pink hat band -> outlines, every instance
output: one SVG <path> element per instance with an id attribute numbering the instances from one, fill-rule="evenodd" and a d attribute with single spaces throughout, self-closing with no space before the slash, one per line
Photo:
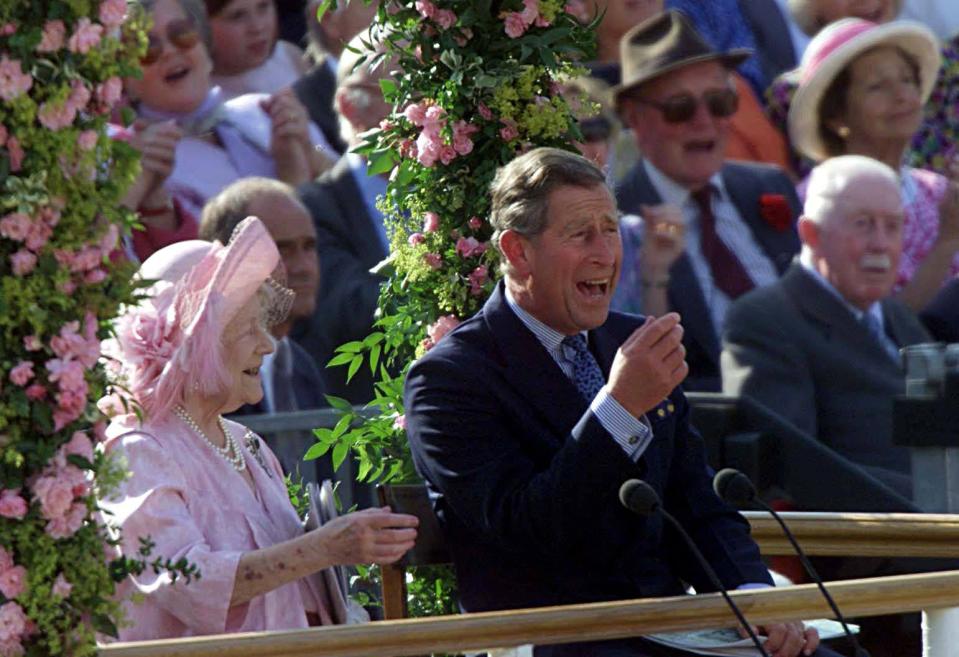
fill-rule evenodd
<path id="1" fill-rule="evenodd" d="M 808 59 L 802 63 L 801 83 L 806 84 L 816 72 L 821 64 L 836 50 L 861 34 L 877 28 L 878 24 L 866 20 L 846 19 L 845 24 L 836 26 L 834 30 L 820 46 L 808 53 Z"/>

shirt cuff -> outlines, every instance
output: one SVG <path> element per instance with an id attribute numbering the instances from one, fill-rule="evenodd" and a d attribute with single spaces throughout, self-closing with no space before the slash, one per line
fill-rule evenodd
<path id="1" fill-rule="evenodd" d="M 591 402 L 590 409 L 603 427 L 620 446 L 629 458 L 635 462 L 640 458 L 651 441 L 652 433 L 651 427 L 645 417 L 637 418 L 624 408 L 608 391 L 605 385 Z"/>

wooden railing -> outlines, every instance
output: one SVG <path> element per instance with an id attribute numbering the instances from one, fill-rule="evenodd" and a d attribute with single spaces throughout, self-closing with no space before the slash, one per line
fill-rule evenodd
<path id="1" fill-rule="evenodd" d="M 786 512 L 781 514 L 807 554 L 818 556 L 897 557 L 959 557 L 959 515 L 929 514 L 820 513 L 800 512 Z M 764 555 L 792 555 L 793 551 L 775 520 L 766 512 L 744 512 L 752 527 L 752 534 Z"/>
<path id="2" fill-rule="evenodd" d="M 627 601 L 380 622 L 365 625 L 313 628 L 305 630 L 225 635 L 108 645 L 100 650 L 101 657 L 331 657 L 390 657 L 535 644 L 545 644 L 627 637 L 656 632 L 728 626 L 736 622 L 719 594 Z M 829 583 L 832 595 L 847 616 L 865 616 L 959 606 L 959 571 L 944 572 Z M 813 584 L 791 587 L 731 593 L 751 622 L 760 623 L 790 619 L 830 616 L 829 609 Z"/>

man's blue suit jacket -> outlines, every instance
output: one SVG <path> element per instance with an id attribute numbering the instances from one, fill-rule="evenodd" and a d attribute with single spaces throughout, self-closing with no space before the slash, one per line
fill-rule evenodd
<path id="1" fill-rule="evenodd" d="M 714 495 L 701 437 L 689 424 L 686 398 L 678 389 L 649 415 L 655 437 L 637 463 L 631 461 L 588 409 L 588 404 L 540 343 L 507 306 L 502 282 L 481 311 L 448 335 L 410 368 L 405 391 L 407 429 L 415 463 L 428 485 L 455 562 L 462 607 L 474 611 L 680 594 L 686 581 L 702 592 L 712 589 L 697 563 L 660 517 L 640 518 L 622 508 L 617 491 L 625 479 L 642 478 L 657 490 L 667 509 L 682 522 L 728 587 L 770 581 L 744 520 Z M 612 313 L 604 325 L 589 332 L 589 345 L 607 377 L 617 348 L 643 322 L 639 317 Z"/>

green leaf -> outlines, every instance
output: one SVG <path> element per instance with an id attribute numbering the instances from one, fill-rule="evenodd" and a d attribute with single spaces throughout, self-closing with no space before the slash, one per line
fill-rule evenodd
<path id="1" fill-rule="evenodd" d="M 367 174 L 371 176 L 389 172 L 393 169 L 398 159 L 399 159 L 392 149 L 373 151 L 370 155 Z"/>
<path id="2" fill-rule="evenodd" d="M 348 400 L 331 395 L 324 395 L 327 402 L 331 407 L 342 412 L 349 413 L 353 413 L 353 408 L 351 404 Z"/>
<path id="3" fill-rule="evenodd" d="M 332 464 L 334 470 L 338 470 L 348 454 L 350 446 L 349 442 L 340 442 L 334 447 L 332 455 Z"/>
<path id="4" fill-rule="evenodd" d="M 357 353 L 361 351 L 363 347 L 363 343 L 360 341 L 352 341 L 344 344 L 338 347 L 335 351 L 342 353 Z"/>
<path id="5" fill-rule="evenodd" d="M 353 377 L 362 365 L 363 359 L 362 355 L 356 355 L 350 363 L 348 370 L 347 377 L 347 382 L 351 381 Z"/>
<path id="6" fill-rule="evenodd" d="M 379 81 L 380 88 L 384 97 L 384 99 L 388 99 L 391 95 L 396 93 L 396 85 L 394 81 L 390 79 L 384 78 Z"/>
<path id="7" fill-rule="evenodd" d="M 331 447 L 333 443 L 319 443 L 319 442 L 312 445 L 305 453 L 302 460 L 313 460 L 327 453 Z"/>
<path id="8" fill-rule="evenodd" d="M 370 369 L 371 373 L 375 375 L 381 352 L 381 347 L 378 343 L 371 348 L 369 356 L 369 361 Z"/>
<path id="9" fill-rule="evenodd" d="M 351 424 L 353 419 L 351 415 L 344 415 L 337 422 L 332 431 L 332 437 L 336 439 L 340 438 L 347 430 Z"/>
<path id="10" fill-rule="evenodd" d="M 92 627 L 98 632 L 118 639 L 118 629 L 114 622 L 105 614 L 92 614 Z"/>
<path id="11" fill-rule="evenodd" d="M 67 461 L 81 469 L 86 470 L 94 470 L 95 468 L 93 464 L 88 460 L 82 456 L 75 454 L 71 454 L 67 456 Z"/>
<path id="12" fill-rule="evenodd" d="M 330 8 L 333 3 L 333 0 L 323 0 L 317 8 L 316 13 L 316 22 L 319 23 L 323 20 L 325 14 Z"/>
<path id="13" fill-rule="evenodd" d="M 375 332 L 367 336 L 363 341 L 364 346 L 370 347 L 379 343 L 383 341 L 385 337 L 384 333 L 379 332 Z"/>
<path id="14" fill-rule="evenodd" d="M 345 352 L 339 354 L 333 358 L 328 362 L 326 367 L 334 367 L 342 365 L 349 362 L 353 359 L 355 354 L 349 352 Z"/>

